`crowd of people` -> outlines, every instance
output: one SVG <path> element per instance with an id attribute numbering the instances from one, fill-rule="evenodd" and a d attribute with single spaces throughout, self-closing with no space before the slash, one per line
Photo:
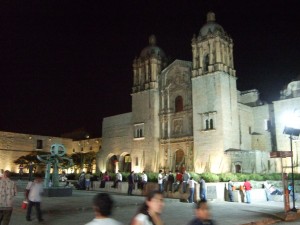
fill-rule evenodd
<path id="1" fill-rule="evenodd" d="M 163 223 L 161 216 L 164 206 L 164 197 L 163 192 L 175 192 L 179 191 L 179 187 L 182 186 L 182 192 L 186 193 L 189 187 L 189 196 L 187 200 L 190 203 L 195 203 L 195 217 L 187 224 L 191 225 L 214 224 L 210 218 L 207 200 L 206 182 L 202 176 L 197 182 L 186 170 L 182 174 L 177 170 L 175 175 L 170 170 L 167 174 L 160 170 L 157 179 L 158 184 L 155 190 L 148 191 L 144 202 L 137 212 L 132 218 L 130 225 L 162 225 Z M 17 193 L 16 183 L 10 179 L 10 172 L 1 170 L 0 173 L 0 225 L 9 225 L 10 220 L 12 213 L 13 201 Z M 122 223 L 110 217 L 111 216 L 114 202 L 109 194 L 105 193 L 98 193 L 93 200 L 93 206 L 95 217 L 92 221 L 85 225 L 121 225 Z M 41 222 L 43 218 L 41 207 L 41 194 L 43 191 L 43 178 L 41 174 L 35 173 L 33 181 L 29 181 L 26 187 L 25 196 L 28 203 L 26 215 L 26 220 L 31 222 L 31 216 L 32 208 L 36 207 L 37 219 Z M 147 175 L 144 171 L 140 174 L 136 174 L 132 170 L 127 178 L 128 184 L 128 195 L 131 195 L 137 181 L 142 189 L 147 185 L 148 179 Z M 86 173 L 82 172 L 79 177 L 78 183 L 84 185 L 85 190 L 90 190 L 93 176 L 90 172 Z M 246 178 L 240 189 L 245 193 L 246 203 L 251 203 L 251 195 L 252 185 Z M 229 201 L 234 201 L 233 191 L 235 187 L 232 181 L 228 180 L 227 184 L 228 196 Z M 115 179 L 111 188 L 117 188 L 124 179 L 120 170 L 115 175 Z M 194 196 L 196 184 L 200 184 L 199 194 L 200 200 L 196 202 Z M 101 177 L 102 182 L 111 181 L 111 178 L 106 171 Z M 277 189 L 271 188 L 274 186 L 265 184 L 265 187 L 273 193 L 270 194 L 280 194 Z M 60 181 L 64 182 L 68 185 L 67 175 L 63 172 L 60 176 Z"/>

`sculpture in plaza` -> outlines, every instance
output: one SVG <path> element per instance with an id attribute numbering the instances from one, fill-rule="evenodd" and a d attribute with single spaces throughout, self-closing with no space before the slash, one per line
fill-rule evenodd
<path id="1" fill-rule="evenodd" d="M 70 158 L 65 156 L 66 152 L 66 151 L 65 147 L 61 144 L 53 144 L 50 149 L 50 155 L 38 155 L 37 158 L 42 162 L 46 164 L 44 187 L 48 188 L 49 187 L 59 187 L 59 175 L 58 170 L 61 169 L 66 169 L 72 166 L 73 166 L 73 160 Z M 53 170 L 51 175 L 50 171 L 52 166 Z"/>

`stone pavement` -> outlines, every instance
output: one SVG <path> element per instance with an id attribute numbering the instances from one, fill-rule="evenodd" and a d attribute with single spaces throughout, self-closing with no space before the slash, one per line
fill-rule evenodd
<path id="1" fill-rule="evenodd" d="M 38 222 L 33 209 L 32 216 L 33 221 L 29 222 L 25 221 L 25 210 L 21 209 L 21 204 L 25 193 L 19 192 L 14 203 L 14 209 L 10 225 L 33 225 L 37 224 L 50 225 L 83 225 L 94 218 L 91 202 L 93 197 L 98 192 L 94 191 L 82 191 L 74 190 L 72 197 L 43 197 L 42 208 L 45 221 L 41 223 Z M 300 224 L 300 220 L 292 222 L 281 222 L 279 216 L 283 209 L 283 202 L 267 202 L 251 204 L 213 201 L 209 202 L 213 219 L 218 224 L 238 225 L 253 224 L 261 225 L 264 224 L 278 224 L 282 225 L 286 224 L 293 225 Z M 166 225 L 185 225 L 193 218 L 193 204 L 179 202 L 179 199 L 165 199 L 165 208 L 162 216 Z M 129 224 L 132 217 L 144 200 L 144 197 L 138 196 L 129 196 L 117 194 L 111 194 L 115 202 L 115 206 L 113 216 L 116 220 L 122 221 L 124 225 Z M 300 208 L 299 201 L 297 207 Z"/>

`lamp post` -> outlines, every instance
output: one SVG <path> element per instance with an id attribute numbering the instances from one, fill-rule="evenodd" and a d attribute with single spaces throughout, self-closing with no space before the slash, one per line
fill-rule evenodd
<path id="1" fill-rule="evenodd" d="M 294 171 L 293 167 L 294 169 L 293 160 L 293 151 L 292 142 L 293 138 L 291 133 L 289 137 L 290 139 L 290 143 L 291 157 L 291 161 L 292 177 L 292 185 L 293 201 L 293 209 L 292 207 L 291 211 L 296 212 L 297 212 L 297 210 L 295 206 L 295 198 L 294 183 Z"/>
<path id="2" fill-rule="evenodd" d="M 288 118 L 289 120 L 285 127 L 283 131 L 284 134 L 288 134 L 290 139 L 291 158 L 292 176 L 292 184 L 293 202 L 293 207 L 290 211 L 297 212 L 297 210 L 295 206 L 295 188 L 294 171 L 294 167 L 293 148 L 293 136 L 299 136 L 300 132 L 300 128 L 299 123 L 300 122 L 299 111 L 297 110 L 295 110 L 293 114 Z"/>

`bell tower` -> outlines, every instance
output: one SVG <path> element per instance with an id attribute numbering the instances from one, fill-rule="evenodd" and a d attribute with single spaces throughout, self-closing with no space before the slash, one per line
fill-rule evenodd
<path id="1" fill-rule="evenodd" d="M 198 37 L 194 36 L 192 40 L 192 46 L 193 64 L 192 73 L 193 77 L 199 76 L 217 71 L 222 71 L 227 73 L 231 75 L 231 76 L 235 76 L 234 64 L 233 59 L 233 42 L 230 36 L 224 31 L 223 27 L 215 22 L 215 15 L 212 11 L 207 14 L 207 22 L 201 29 Z"/>
<path id="2" fill-rule="evenodd" d="M 154 35 L 149 36 L 149 45 L 142 50 L 139 57 L 133 60 L 133 73 L 132 102 L 132 117 L 133 129 L 132 158 L 135 158 L 137 162 L 143 170 L 153 171 L 157 170 L 158 166 L 157 159 L 159 155 L 159 93 L 159 77 L 166 64 L 166 57 L 164 51 L 156 45 L 156 39 Z"/>
<path id="3" fill-rule="evenodd" d="M 215 15 L 212 11 L 207 14 L 207 23 L 201 27 L 198 37 L 194 36 L 191 43 L 193 60 L 192 67 L 192 87 L 193 109 L 194 158 L 196 172 L 210 172 L 219 173 L 225 171 L 229 171 L 228 164 L 226 161 L 225 151 L 229 149 L 239 149 L 239 125 L 236 82 L 236 73 L 234 69 L 233 56 L 233 42 L 231 38 L 225 31 L 222 26 L 215 22 Z"/>

